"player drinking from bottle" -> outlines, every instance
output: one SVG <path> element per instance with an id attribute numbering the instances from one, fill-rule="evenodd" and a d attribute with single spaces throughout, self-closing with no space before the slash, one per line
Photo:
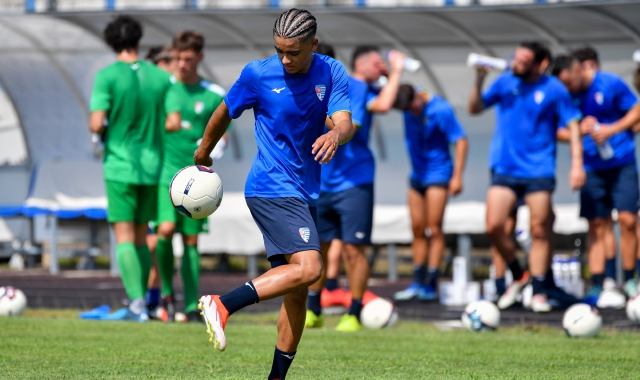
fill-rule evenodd
<path id="1" fill-rule="evenodd" d="M 245 197 L 253 218 L 263 234 L 266 252 L 273 269 L 223 296 L 209 295 L 201 298 L 200 303 L 214 349 L 224 350 L 226 346 L 225 327 L 229 316 L 241 308 L 261 301 L 283 296 L 283 302 L 278 322 L 278 336 L 269 379 L 285 379 L 287 371 L 293 360 L 304 329 L 307 288 L 319 279 L 323 267 L 316 223 L 316 205 L 320 188 L 321 165 L 330 162 L 339 146 L 347 142 L 353 134 L 347 77 L 344 67 L 339 62 L 324 55 L 315 55 L 313 51 L 318 42 L 315 36 L 317 26 L 315 17 L 305 10 L 292 9 L 281 14 L 275 22 L 273 36 L 276 55 L 266 59 L 249 63 L 209 121 L 201 144 L 194 155 L 194 163 L 211 166 L 210 152 L 225 132 L 232 118 L 238 118 L 246 109 L 253 109 L 255 120 L 255 134 L 258 150 L 246 182 Z M 331 118 L 334 128 L 324 134 L 326 116 Z"/>
<path id="2" fill-rule="evenodd" d="M 532 243 L 529 259 L 529 269 L 532 279 L 533 295 L 531 307 L 534 312 L 547 312 L 552 310 L 547 298 L 559 289 L 550 286 L 546 274 L 549 269 L 553 213 L 551 207 L 551 196 L 555 188 L 556 129 L 561 126 L 567 126 L 570 132 L 572 165 L 569 180 L 572 188 L 577 189 L 584 185 L 585 176 L 582 160 L 582 146 L 578 124 L 581 114 L 573 105 L 569 93 L 558 80 L 541 72 L 541 65 L 550 54 L 547 48 L 537 42 L 523 42 L 516 50 L 512 65 L 512 71 L 503 73 L 486 92 L 482 94 L 482 88 L 488 69 L 477 68 L 477 78 L 469 99 L 469 113 L 477 114 L 494 105 L 500 106 L 496 109 L 496 128 L 490 152 L 490 168 L 492 172 L 492 182 L 487 195 L 487 231 L 492 242 L 506 261 L 513 275 L 514 281 L 497 303 L 503 309 L 515 303 L 517 296 L 528 282 L 530 273 L 523 272 L 516 259 L 514 241 L 505 232 L 505 224 L 519 197 L 523 197 L 530 210 L 530 231 Z"/>
<path id="3" fill-rule="evenodd" d="M 105 41 L 117 54 L 117 61 L 96 74 L 91 100 L 90 130 L 95 133 L 103 132 L 105 118 L 107 121 L 104 160 L 104 174 L 108 205 L 108 219 L 115 231 L 117 260 L 125 290 L 131 302 L 124 319 L 144 321 L 148 319 L 146 308 L 145 296 L 152 259 L 146 241 L 148 222 L 156 218 L 158 185 L 162 153 L 162 129 L 164 125 L 164 96 L 170 84 L 169 74 L 150 63 L 139 60 L 138 53 L 139 40 L 142 36 L 142 27 L 136 20 L 128 16 L 119 16 L 107 25 L 104 32 Z"/>
<path id="4" fill-rule="evenodd" d="M 580 215 L 589 221 L 589 267 L 593 284 L 585 299 L 595 306 L 603 289 L 607 243 L 605 234 L 612 233 L 609 221 L 614 207 L 618 212 L 618 220 L 621 230 L 620 246 L 624 273 L 623 278 L 625 291 L 630 298 L 637 293 L 635 274 L 637 243 L 636 229 L 639 195 L 633 126 L 640 118 L 640 104 L 633 93 L 620 77 L 610 73 L 584 68 L 574 56 L 559 56 L 554 63 L 553 72 L 565 85 L 571 94 L 574 103 L 578 106 L 585 117 L 582 122 L 581 129 L 584 134 L 584 166 L 587 174 L 585 186 L 580 191 L 581 208 Z M 602 307 L 619 305 L 598 304 Z"/>
<path id="5" fill-rule="evenodd" d="M 368 146 L 369 134 L 374 113 L 384 113 L 390 110 L 395 99 L 403 69 L 404 54 L 394 51 L 390 52 L 391 71 L 387 66 L 376 46 L 357 46 L 354 51 L 352 59 L 353 74 L 349 79 L 349 96 L 353 112 L 354 138 L 337 153 L 332 162 L 323 168 L 321 191 L 318 203 L 318 227 L 324 255 L 338 256 L 341 252 L 345 259 L 351 294 L 351 300 L 348 313 L 344 315 L 336 329 L 340 331 L 359 331 L 362 327 L 359 321 L 369 275 L 369 266 L 364 250 L 366 245 L 370 244 L 373 219 L 373 186 L 375 166 L 374 157 Z M 321 293 L 323 282 L 322 280 L 310 287 L 306 327 L 320 327 L 324 324 L 321 312 Z M 373 89 L 371 85 L 379 80 L 382 75 L 388 75 L 388 83 L 379 91 Z M 338 278 L 329 278 L 328 282 L 336 287 Z M 373 294 L 369 292 L 369 298 L 376 298 Z"/>

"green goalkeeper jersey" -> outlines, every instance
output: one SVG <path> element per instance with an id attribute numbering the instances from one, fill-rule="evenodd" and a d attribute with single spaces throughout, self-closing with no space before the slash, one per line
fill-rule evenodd
<path id="1" fill-rule="evenodd" d="M 165 115 L 163 110 L 165 95 L 171 83 L 169 74 L 152 64 L 142 61 L 130 63 L 119 61 L 99 71 L 96 75 L 90 105 L 91 111 L 106 111 L 108 122 L 105 135 L 104 162 L 104 174 L 105 180 L 142 185 L 154 185 L 158 183 L 162 162 L 162 156 Z"/>
<path id="2" fill-rule="evenodd" d="M 198 84 L 187 85 L 179 81 L 172 75 L 171 80 L 172 84 L 165 99 L 165 113 L 179 112 L 181 117 L 180 131 L 174 132 L 167 132 L 164 141 L 164 159 L 160 179 L 160 184 L 168 186 L 176 173 L 185 166 L 193 165 L 193 156 L 204 133 L 207 124 L 213 112 L 223 100 L 226 93 L 224 88 L 202 79 Z"/>

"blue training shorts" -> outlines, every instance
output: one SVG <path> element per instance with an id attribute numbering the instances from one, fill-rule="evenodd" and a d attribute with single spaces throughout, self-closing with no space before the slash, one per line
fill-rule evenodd
<path id="1" fill-rule="evenodd" d="M 306 202 L 299 198 L 292 197 L 274 198 L 262 198 L 248 197 L 246 201 L 253 218 L 262 233 L 267 256 L 272 263 L 272 267 L 286 263 L 282 255 L 291 254 L 302 251 L 313 250 L 320 252 L 319 236 L 317 230 L 316 207 L 309 206 Z"/>
<path id="2" fill-rule="evenodd" d="M 410 188 L 414 190 L 423 196 L 424 196 L 426 192 L 429 187 L 442 187 L 448 190 L 449 182 L 443 182 L 423 183 L 414 179 L 410 179 Z"/>
<path id="3" fill-rule="evenodd" d="M 346 243 L 355 244 L 370 244 L 373 219 L 374 191 L 374 184 L 367 184 L 353 187 L 346 190 L 334 193 L 321 192 L 318 202 L 318 228 L 320 236 L 320 241 L 327 243 L 334 239 L 339 239 Z"/>
<path id="4" fill-rule="evenodd" d="M 580 212 L 580 216 L 588 219 L 603 218 L 610 217 L 611 213 L 614 208 L 619 211 L 626 211 L 634 213 L 638 213 L 639 193 L 637 168 L 635 162 L 615 168 L 599 171 L 595 171 L 587 172 L 586 182 L 580 193 L 581 208 Z"/>
<path id="5" fill-rule="evenodd" d="M 506 187 L 512 190 L 515 194 L 517 198 L 523 198 L 528 194 L 541 191 L 544 191 L 552 193 L 555 191 L 555 178 L 549 178 L 545 177 L 539 178 L 520 178 L 503 175 L 495 173 L 492 173 L 491 186 L 497 186 Z"/>

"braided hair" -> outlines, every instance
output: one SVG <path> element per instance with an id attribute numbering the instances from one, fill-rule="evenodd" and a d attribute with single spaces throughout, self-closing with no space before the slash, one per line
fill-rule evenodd
<path id="1" fill-rule="evenodd" d="M 315 38 L 317 27 L 316 19 L 309 11 L 293 8 L 282 13 L 276 21 L 274 26 L 273 33 L 274 37 L 279 37 L 287 39 L 297 38 L 305 42 Z"/>

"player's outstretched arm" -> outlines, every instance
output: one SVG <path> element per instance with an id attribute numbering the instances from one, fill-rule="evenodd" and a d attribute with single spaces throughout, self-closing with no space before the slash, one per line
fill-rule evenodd
<path id="1" fill-rule="evenodd" d="M 100 110 L 96 111 L 91 112 L 89 126 L 92 133 L 101 133 L 104 128 L 104 120 L 106 116 L 106 111 Z"/>
<path id="2" fill-rule="evenodd" d="M 489 68 L 481 67 L 476 68 L 476 80 L 472 89 L 469 100 L 468 107 L 468 112 L 471 114 L 478 114 L 484 111 L 485 107 L 482 97 L 482 88 L 484 80 L 488 74 Z"/>
<path id="3" fill-rule="evenodd" d="M 348 142 L 353 137 L 354 131 L 353 125 L 351 119 L 351 112 L 342 111 L 334 113 L 331 117 L 333 128 L 327 133 L 319 137 L 312 146 L 312 154 L 315 154 L 315 160 L 322 164 L 330 162 L 338 148 L 338 146 Z"/>
<path id="4" fill-rule="evenodd" d="M 216 108 L 216 109 L 208 122 L 201 142 L 194 154 L 194 163 L 197 165 L 202 165 L 211 166 L 213 161 L 210 155 L 215 146 L 225 133 L 232 119 L 229 114 L 229 110 L 224 101 Z"/>
<path id="5" fill-rule="evenodd" d="M 569 181 L 572 188 L 574 190 L 580 189 L 584 184 L 586 180 L 586 175 L 583 164 L 583 150 L 582 139 L 579 126 L 577 121 L 573 121 L 569 123 L 568 128 L 570 135 L 570 147 L 572 163 L 569 176 Z"/>

